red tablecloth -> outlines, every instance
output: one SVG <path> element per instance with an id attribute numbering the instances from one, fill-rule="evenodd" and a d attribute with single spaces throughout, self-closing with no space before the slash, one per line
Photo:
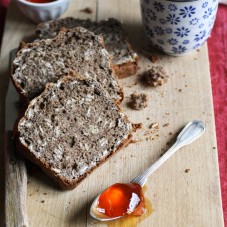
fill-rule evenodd
<path id="1" fill-rule="evenodd" d="M 227 6 L 220 5 L 218 11 L 216 20 L 211 36 L 208 40 L 208 44 L 210 64 L 211 75 L 213 96 L 215 117 L 217 139 L 219 162 L 220 176 L 221 180 L 222 196 L 223 210 L 224 212 L 225 226 L 227 226 L 227 121 L 225 121 L 227 116 Z"/>
<path id="2" fill-rule="evenodd" d="M 218 10 L 217 17 L 211 36 L 208 41 L 209 54 L 212 85 L 214 105 L 216 128 L 217 141 L 218 149 L 219 163 L 221 183 L 223 208 L 224 214 L 225 226 L 227 226 L 227 121 L 225 121 L 227 114 L 227 6 L 220 5 Z M 7 5 L 9 0 L 0 0 L 0 41 L 2 36 L 5 14 Z"/>

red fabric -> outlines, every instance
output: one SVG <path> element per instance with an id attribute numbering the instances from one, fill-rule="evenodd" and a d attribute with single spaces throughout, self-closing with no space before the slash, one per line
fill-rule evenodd
<path id="1" fill-rule="evenodd" d="M 211 37 L 208 41 L 209 57 L 210 61 L 210 65 L 212 85 L 213 96 L 215 117 L 216 129 L 217 141 L 219 162 L 220 176 L 222 192 L 222 198 L 223 208 L 224 214 L 225 226 L 227 226 L 227 6 L 220 5 L 218 11 L 216 21 L 212 32 Z"/>
<path id="2" fill-rule="evenodd" d="M 219 163 L 222 194 L 223 209 L 224 213 L 225 226 L 227 226 L 227 119 L 226 121 L 227 115 L 227 6 L 220 5 L 218 10 L 217 17 L 211 37 L 208 41 L 209 54 L 212 85 L 214 105 L 215 116 L 216 130 L 218 150 Z M 9 1 L 10 0 L 0 0 L 0 44 L 4 25 L 4 20 L 6 11 L 6 7 Z"/>

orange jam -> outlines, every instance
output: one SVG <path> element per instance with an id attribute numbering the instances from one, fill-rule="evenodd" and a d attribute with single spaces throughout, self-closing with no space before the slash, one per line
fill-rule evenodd
<path id="1" fill-rule="evenodd" d="M 97 208 L 96 208 L 98 212 L 112 218 L 122 216 L 129 214 L 132 215 L 139 216 L 144 214 L 146 210 L 145 207 L 144 197 L 143 193 L 142 188 L 139 184 L 133 183 L 124 184 L 120 183 L 117 183 L 111 186 L 100 195 L 98 202 Z"/>
<path id="2" fill-rule="evenodd" d="M 28 2 L 37 3 L 49 3 L 57 0 L 27 0 Z"/>

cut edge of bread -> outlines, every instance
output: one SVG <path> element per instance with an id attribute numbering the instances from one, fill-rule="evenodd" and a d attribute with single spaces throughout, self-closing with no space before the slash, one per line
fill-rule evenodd
<path id="1" fill-rule="evenodd" d="M 16 66 L 13 62 L 10 76 L 11 80 L 16 90 L 19 94 L 22 101 L 27 105 L 31 100 L 23 91 L 23 89 L 19 83 L 15 80 L 14 80 L 13 76 L 17 67 Z M 119 83 L 118 78 L 117 68 L 112 64 L 112 60 L 110 55 L 108 53 L 108 56 L 110 64 L 109 66 L 112 72 L 112 76 L 113 76 L 116 82 L 119 89 L 119 98 L 116 100 L 113 101 L 117 104 L 119 104 L 123 101 L 124 97 L 124 93 L 122 88 Z M 96 35 L 91 31 L 85 28 L 81 27 L 77 27 L 73 29 L 69 29 L 64 27 L 62 27 L 58 34 L 58 35 L 51 39 L 47 39 L 45 40 L 50 40 L 52 41 L 57 39 L 61 32 L 62 33 L 66 33 L 72 30 L 78 29 L 82 29 L 87 30 L 92 33 L 99 38 L 100 43 L 105 50 L 106 50 L 104 42 L 103 37 L 99 35 Z M 30 48 L 34 46 L 39 46 L 41 41 L 43 40 L 36 40 L 34 41 L 29 43 L 21 42 L 20 43 L 18 47 L 18 51 L 17 51 L 15 59 L 19 56 L 24 49 Z M 74 70 L 69 70 L 70 72 Z M 61 78 L 60 76 L 59 80 Z"/>
<path id="2" fill-rule="evenodd" d="M 42 161 L 35 156 L 29 149 L 28 147 L 21 143 L 20 139 L 20 133 L 18 130 L 18 126 L 20 122 L 20 121 L 25 115 L 25 113 L 29 107 L 29 106 L 33 104 L 31 102 L 36 102 L 36 100 L 44 93 L 41 93 L 41 94 L 32 100 L 26 108 L 24 108 L 22 112 L 20 114 L 15 123 L 13 131 L 13 135 L 17 152 L 30 161 L 40 167 L 43 171 L 45 173 L 56 182 L 61 188 L 65 190 L 69 190 L 73 189 L 91 173 L 108 159 L 117 152 L 131 143 L 132 135 L 132 133 L 136 131 L 137 129 L 141 128 L 141 123 L 137 124 L 131 123 L 129 120 L 127 116 L 125 114 L 124 117 L 129 122 L 130 122 L 132 126 L 132 130 L 130 134 L 128 134 L 127 138 L 123 139 L 119 145 L 112 151 L 111 151 L 109 155 L 100 161 L 97 165 L 93 167 L 87 172 L 81 176 L 80 175 L 79 179 L 74 181 L 75 182 L 70 182 L 61 175 L 57 174 L 54 174 L 50 167 L 47 163 Z M 63 80 L 68 77 L 79 80 L 86 80 L 84 77 L 74 73 L 75 72 L 71 72 L 71 73 L 63 76 L 58 80 Z M 47 83 L 44 91 L 50 87 L 54 86 L 55 83 Z M 122 112 L 119 106 L 115 103 L 117 107 L 119 112 Z"/>

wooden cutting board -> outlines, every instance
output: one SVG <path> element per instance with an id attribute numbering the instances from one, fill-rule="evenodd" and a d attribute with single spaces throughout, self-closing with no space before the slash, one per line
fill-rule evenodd
<path id="1" fill-rule="evenodd" d="M 115 17 L 123 22 L 131 43 L 140 56 L 140 69 L 138 74 L 120 81 L 125 93 L 125 99 L 121 106 L 123 110 L 134 123 L 143 122 L 143 128 L 134 136 L 135 142 L 122 150 L 97 169 L 81 183 L 78 187 L 71 191 L 63 191 L 57 188 L 55 184 L 38 169 L 33 167 L 28 169 L 28 183 L 27 200 L 28 220 L 31 227 L 44 226 L 54 227 L 73 226 L 122 226 L 193 227 L 216 227 L 223 226 L 223 218 L 221 200 L 213 108 L 208 56 L 206 44 L 199 50 L 185 57 L 172 57 L 154 53 L 160 57 L 157 62 L 153 63 L 146 57 L 154 52 L 142 29 L 139 4 L 139 0 L 75 0 L 70 3 L 69 10 L 62 16 L 72 16 L 84 19 L 100 20 L 110 17 Z M 145 193 L 148 209 L 147 214 L 140 218 L 129 218 L 109 223 L 101 223 L 89 217 L 89 206 L 98 193 L 110 185 L 117 182 L 128 182 L 157 160 L 170 145 L 176 137 L 177 132 L 188 122 L 195 119 L 199 119 L 205 122 L 207 128 L 205 134 L 191 145 L 180 150 L 164 165 L 149 178 L 145 188 Z M 2 46 L 1 65 L 0 72 L 1 78 L 1 106 L 3 106 L 8 81 L 9 53 L 12 49 L 17 47 L 21 40 L 30 40 L 35 30 L 35 26 L 23 16 L 12 2 L 8 11 Z M 139 74 L 153 65 L 162 65 L 169 74 L 168 82 L 161 87 L 155 88 L 145 87 L 139 78 Z M 131 110 L 127 106 L 130 94 L 135 92 L 148 94 L 148 107 L 140 111 Z M 1 135 L 3 132 L 4 107 L 0 111 L 1 127 Z M 159 129 L 148 129 L 153 122 L 159 122 Z M 93 10 L 91 14 L 80 11 L 87 7 Z"/>

